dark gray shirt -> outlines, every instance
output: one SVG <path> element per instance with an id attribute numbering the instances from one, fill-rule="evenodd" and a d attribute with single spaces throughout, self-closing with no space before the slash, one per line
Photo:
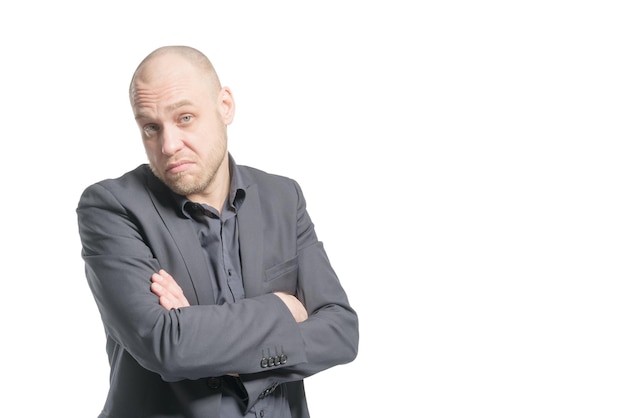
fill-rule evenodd
<path id="1" fill-rule="evenodd" d="M 184 203 L 183 212 L 194 220 L 199 243 L 204 251 L 216 304 L 233 303 L 245 297 L 241 272 L 241 264 L 239 250 L 237 211 L 246 196 L 242 188 L 235 188 L 230 194 L 229 198 L 224 204 L 221 215 L 218 210 L 208 205 L 192 202 L 188 200 Z"/>

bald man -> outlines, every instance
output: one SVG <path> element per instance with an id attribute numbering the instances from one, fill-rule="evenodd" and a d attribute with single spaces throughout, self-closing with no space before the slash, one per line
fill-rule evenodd
<path id="1" fill-rule="evenodd" d="M 87 280 L 102 318 L 111 373 L 109 392 L 100 417 L 118 418 L 161 417 L 309 417 L 303 379 L 328 368 L 355 360 L 358 347 L 358 318 L 317 237 L 300 187 L 294 180 L 237 164 L 227 148 L 227 127 L 234 120 L 235 104 L 231 89 L 222 86 L 210 59 L 194 48 L 169 45 L 151 52 L 138 66 L 129 85 L 130 100 L 148 161 L 118 178 L 104 180 L 85 188 L 77 207 L 78 223 Z"/>

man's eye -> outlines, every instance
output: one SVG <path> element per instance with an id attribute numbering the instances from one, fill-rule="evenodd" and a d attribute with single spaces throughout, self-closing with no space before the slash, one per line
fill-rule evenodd
<path id="1" fill-rule="evenodd" d="M 151 124 L 147 125 L 146 124 L 143 128 L 144 133 L 148 136 L 158 131 L 159 130 L 157 125 Z"/>
<path id="2" fill-rule="evenodd" d="M 190 115 L 186 115 L 181 118 L 181 122 L 187 122 L 191 121 L 192 117 Z"/>

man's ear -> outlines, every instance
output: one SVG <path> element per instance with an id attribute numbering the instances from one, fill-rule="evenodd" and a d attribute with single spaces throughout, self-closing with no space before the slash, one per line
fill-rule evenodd
<path id="1" fill-rule="evenodd" d="M 235 112 L 235 102 L 232 93 L 228 87 L 223 87 L 220 91 L 218 97 L 218 108 L 221 114 L 224 121 L 225 125 L 229 125 L 233 121 Z"/>

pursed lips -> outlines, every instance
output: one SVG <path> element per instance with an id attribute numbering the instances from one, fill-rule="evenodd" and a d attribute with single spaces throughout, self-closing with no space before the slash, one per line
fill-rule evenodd
<path id="1" fill-rule="evenodd" d="M 180 161 L 179 161 L 167 164 L 166 171 L 174 174 L 179 173 L 186 170 L 194 162 L 187 160 L 182 160 Z"/>

